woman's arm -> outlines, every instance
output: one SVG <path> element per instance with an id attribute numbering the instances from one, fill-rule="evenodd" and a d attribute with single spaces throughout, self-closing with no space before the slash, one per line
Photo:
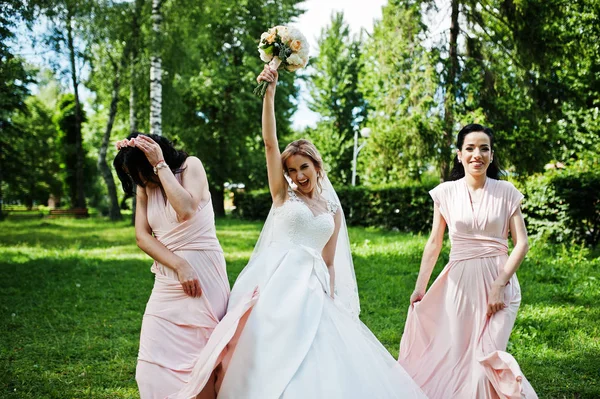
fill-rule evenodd
<path id="1" fill-rule="evenodd" d="M 271 70 L 267 64 L 264 69 L 257 78 L 257 82 L 265 81 L 270 82 L 263 100 L 262 123 L 262 133 L 265 149 L 269 186 L 273 202 L 277 206 L 282 204 L 285 200 L 287 196 L 287 182 L 285 178 L 279 148 L 276 131 L 276 124 L 274 104 L 275 97 L 276 85 L 278 78 L 278 72 Z"/>
<path id="2" fill-rule="evenodd" d="M 335 224 L 335 228 L 333 233 L 328 242 L 322 251 L 322 256 L 324 261 L 327 266 L 330 278 L 330 294 L 332 298 L 334 298 L 335 280 L 335 269 L 334 267 L 335 253 L 337 245 L 337 241 L 341 225 L 341 211 L 342 210 L 338 209 L 334 217 Z"/>
<path id="3" fill-rule="evenodd" d="M 178 274 L 179 280 L 186 294 L 194 297 L 202 295 L 199 281 L 192 268 L 184 258 L 178 256 L 167 248 L 152 235 L 152 231 L 147 220 L 147 196 L 144 187 L 137 187 L 136 205 L 135 224 L 136 240 L 138 247 L 156 261 L 172 269 Z"/>
<path id="4" fill-rule="evenodd" d="M 412 304 L 421 300 L 425 294 L 429 280 L 438 258 L 443 245 L 444 234 L 446 227 L 446 222 L 441 213 L 437 204 L 434 204 L 434 214 L 432 228 L 430 235 L 423 252 L 419 273 L 415 289 L 410 299 L 410 303 Z"/>
<path id="5" fill-rule="evenodd" d="M 514 245 L 514 247 L 503 268 L 493 283 L 492 288 L 489 295 L 487 316 L 490 316 L 507 306 L 504 301 L 504 291 L 505 287 L 519 267 L 526 255 L 529 249 L 528 242 L 528 238 L 523 216 L 519 207 L 509 219 L 509 227 Z"/>
<path id="6" fill-rule="evenodd" d="M 161 184 L 170 203 L 177 214 L 180 220 L 186 220 L 192 217 L 197 211 L 199 205 L 203 199 L 207 199 L 209 195 L 207 178 L 202 164 L 198 158 L 194 157 L 188 157 L 182 166 L 184 169 L 182 177 L 182 184 L 179 183 L 170 168 L 164 168 L 158 169 L 158 174 Z M 164 158 L 160 146 L 149 137 L 144 135 L 140 135 L 135 138 L 135 146 L 141 149 L 153 167 Z"/>

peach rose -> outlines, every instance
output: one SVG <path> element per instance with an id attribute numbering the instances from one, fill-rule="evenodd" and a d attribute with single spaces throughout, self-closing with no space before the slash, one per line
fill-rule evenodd
<path id="1" fill-rule="evenodd" d="M 290 49 L 294 52 L 298 52 L 302 47 L 302 42 L 299 40 L 293 40 L 290 44 Z"/>

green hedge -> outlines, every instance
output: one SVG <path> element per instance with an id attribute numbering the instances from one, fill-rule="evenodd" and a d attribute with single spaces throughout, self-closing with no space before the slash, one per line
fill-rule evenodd
<path id="1" fill-rule="evenodd" d="M 595 171 L 559 170 L 540 175 L 530 177 L 521 188 L 524 193 L 523 211 L 530 235 L 544 238 L 553 242 L 574 243 L 584 243 L 595 247 L 600 241 L 600 173 Z"/>
<path id="2" fill-rule="evenodd" d="M 272 204 L 271 196 L 269 190 L 259 190 L 250 192 L 242 191 L 235 191 L 233 198 L 235 209 L 233 213 L 240 218 L 250 220 L 264 221 L 268 215 Z"/>
<path id="3" fill-rule="evenodd" d="M 345 212 L 348 225 L 361 226 L 373 226 L 414 232 L 427 231 L 431 225 L 433 203 L 427 192 L 434 186 L 411 185 L 413 186 L 379 187 L 340 187 L 336 188 L 339 197 Z M 261 190 L 253 192 L 236 192 L 234 196 L 234 203 L 236 207 L 235 214 L 245 219 L 258 220 L 264 220 L 268 214 L 271 204 L 270 192 Z"/>
<path id="4" fill-rule="evenodd" d="M 566 171 L 551 171 L 545 174 L 532 176 L 518 186 L 525 196 L 522 208 L 530 236 L 542 237 L 552 242 L 581 243 L 594 246 L 600 242 L 600 172 Z M 431 225 L 433 204 L 428 192 L 435 185 L 431 184 L 388 187 L 338 187 L 337 192 L 344 208 L 348 225 L 355 226 L 372 226 L 412 232 L 427 232 Z M 268 190 L 253 192 L 239 192 L 234 195 L 236 214 L 245 219 L 265 220 L 271 206 L 271 199 Z"/>
<path id="5" fill-rule="evenodd" d="M 412 185 L 414 186 L 378 187 L 344 187 L 337 190 L 341 202 L 346 214 L 346 220 L 349 225 L 362 226 L 372 226 L 388 228 L 402 231 L 423 232 L 430 229 L 432 218 L 433 202 L 427 192 L 434 186 Z"/>

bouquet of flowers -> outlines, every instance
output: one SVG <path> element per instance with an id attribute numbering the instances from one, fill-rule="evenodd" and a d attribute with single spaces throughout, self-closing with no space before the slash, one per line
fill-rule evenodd
<path id="1" fill-rule="evenodd" d="M 270 68 L 274 70 L 283 69 L 292 72 L 307 66 L 309 55 L 309 46 L 307 41 L 303 34 L 296 29 L 284 26 L 275 26 L 262 34 L 260 40 L 258 47 L 260 57 L 264 62 L 269 64 Z M 261 81 L 259 85 L 254 90 L 254 94 L 263 98 L 269 83 L 265 81 Z"/>

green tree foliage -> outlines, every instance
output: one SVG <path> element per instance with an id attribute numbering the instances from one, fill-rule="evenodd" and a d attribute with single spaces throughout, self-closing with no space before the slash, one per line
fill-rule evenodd
<path id="1" fill-rule="evenodd" d="M 132 61 L 133 48 L 139 43 L 136 39 L 139 34 L 138 22 L 142 11 L 143 1 L 137 1 L 132 4 L 120 3 L 97 8 L 93 21 L 95 28 L 89 40 L 93 45 L 92 54 L 95 61 L 92 65 L 93 72 L 87 86 L 97 93 L 96 104 L 104 106 L 98 107 L 97 111 L 103 114 L 105 124 L 101 141 L 99 145 L 97 166 L 104 180 L 109 201 L 108 213 L 111 220 L 121 220 L 120 208 L 115 181 L 108 159 L 108 153 L 112 155 L 110 143 L 113 128 L 119 121 L 117 117 L 119 109 L 121 109 L 121 120 L 126 119 L 126 115 L 134 119 L 129 125 L 136 125 L 135 114 L 122 112 L 127 106 L 125 99 L 135 97 L 127 94 L 127 89 L 134 90 L 133 85 L 124 88 L 128 73 L 132 70 L 127 67 Z M 126 135 L 127 130 L 121 129 L 121 135 Z"/>
<path id="2" fill-rule="evenodd" d="M 547 124 L 546 115 L 535 98 L 533 88 L 529 83 L 530 71 L 521 64 L 511 28 L 502 20 L 499 10 L 501 4 L 462 2 L 460 10 L 464 18 L 462 27 L 464 40 L 458 80 L 461 84 L 457 94 L 456 111 L 461 126 L 474 120 L 493 128 L 496 135 L 496 154 L 502 165 L 521 176 L 541 170 L 550 157 L 555 129 Z"/>
<path id="3" fill-rule="evenodd" d="M 401 180 L 419 179 L 429 164 L 439 165 L 438 149 L 443 146 L 441 106 L 439 96 L 439 81 L 436 65 L 439 60 L 439 51 L 429 49 L 423 44 L 429 31 L 421 19 L 423 2 L 391 1 L 383 9 L 383 18 L 375 24 L 373 35 L 367 41 L 364 52 L 364 72 L 360 77 L 360 87 L 367 101 L 369 109 L 368 125 L 371 129 L 371 138 L 361 157 L 361 174 L 367 183 L 394 182 Z"/>
<path id="4" fill-rule="evenodd" d="M 74 94 L 65 94 L 59 99 L 54 120 L 59 133 L 59 139 L 64 175 L 65 191 L 72 207 L 77 207 L 78 186 L 77 177 L 78 169 L 80 166 L 78 159 L 79 153 L 82 152 L 81 156 L 85 159 L 85 154 L 82 149 L 78 145 L 78 140 L 77 135 L 82 133 L 78 129 L 78 125 L 75 98 Z M 85 115 L 84 117 L 79 121 L 85 121 Z"/>
<path id="5" fill-rule="evenodd" d="M 186 1 L 164 5 L 164 22 L 167 39 L 164 48 L 163 100 L 167 107 L 177 111 L 163 114 L 163 128 L 166 135 L 181 139 L 189 152 L 200 157 L 207 171 L 216 214 L 223 214 L 224 187 L 226 182 L 243 182 L 249 187 L 263 186 L 266 182 L 266 172 L 261 134 L 261 101 L 251 93 L 263 64 L 258 55 L 257 47 L 260 34 L 272 26 L 285 23 L 301 12 L 296 6 L 300 0 L 289 0 L 265 3 L 259 0 L 228 2 L 214 0 L 200 3 Z M 292 99 L 297 93 L 293 74 L 281 72 L 276 107 L 279 136 L 284 136 L 290 133 L 290 118 L 294 110 Z"/>
<path id="6" fill-rule="evenodd" d="M 541 170 L 550 159 L 577 158 L 587 151 L 583 148 L 598 148 L 598 130 L 593 128 L 597 116 L 599 77 L 598 61 L 600 54 L 597 38 L 600 32 L 598 28 L 599 2 L 595 0 L 583 0 L 567 4 L 563 2 L 519 1 L 460 2 L 461 26 L 464 42 L 462 49 L 455 109 L 463 123 L 469 123 L 475 117 L 481 116 L 481 122 L 495 129 L 497 141 L 497 152 L 504 165 L 521 177 Z"/>
<path id="7" fill-rule="evenodd" d="M 8 161 L 5 168 L 5 183 L 7 187 L 7 194 L 6 199 L 23 203 L 30 208 L 34 203 L 45 204 L 50 196 L 60 197 L 62 190 L 62 184 L 59 178 L 60 166 L 58 156 L 61 152 L 57 142 L 56 128 L 52 120 L 52 113 L 39 98 L 32 96 L 25 101 L 26 110 L 15 112 L 12 116 L 13 123 L 21 134 L 10 141 L 6 156 Z"/>
<path id="8" fill-rule="evenodd" d="M 70 192 L 71 195 L 76 194 L 71 201 L 73 207 L 86 208 L 85 181 L 84 177 L 85 159 L 82 133 L 82 125 L 84 121 L 83 108 L 80 97 L 81 71 L 80 63 L 89 59 L 87 41 L 90 36 L 89 30 L 92 26 L 91 21 L 94 14 L 94 7 L 98 4 L 92 0 L 49 0 L 38 7 L 40 14 L 48 18 L 50 22 L 50 28 L 45 37 L 45 43 L 59 55 L 66 58 L 68 67 L 65 71 L 72 85 L 74 104 L 73 136 L 75 148 L 75 173 L 74 177 L 75 192 Z M 58 69 L 62 69 L 59 62 L 54 66 Z M 73 185 L 68 182 L 69 188 Z"/>
<path id="9" fill-rule="evenodd" d="M 521 186 L 526 195 L 523 208 L 529 232 L 533 237 L 550 240 L 554 242 L 570 244 L 585 244 L 595 248 L 600 242 L 600 174 L 597 169 L 593 170 L 583 170 L 576 167 L 571 167 L 564 170 L 557 170 L 529 177 Z"/>
<path id="10" fill-rule="evenodd" d="M 493 1 L 479 2 L 456 0 L 441 4 L 430 1 L 396 1 L 390 2 L 383 10 L 383 19 L 376 24 L 373 36 L 367 43 L 365 54 L 365 72 L 361 79 L 361 86 L 372 110 L 368 118 L 374 136 L 365 156 L 363 174 L 372 182 L 395 180 L 402 177 L 417 178 L 427 165 L 436 165 L 443 180 L 448 175 L 447 161 L 452 154 L 454 137 L 460 126 L 475 122 L 490 126 L 496 131 L 497 156 L 505 167 L 521 176 L 540 171 L 550 159 L 576 159 L 599 148 L 597 121 L 599 66 L 598 0 L 582 0 L 566 6 L 562 1 Z M 433 32 L 444 18 L 450 19 L 450 28 L 439 35 Z"/>
<path id="11" fill-rule="evenodd" d="M 535 0 L 523 0 L 518 2 L 503 1 L 498 8 L 502 23 L 508 26 L 513 35 L 517 55 L 520 63 L 527 72 L 526 84 L 530 87 L 532 98 L 544 115 L 544 124 L 555 132 L 552 143 L 552 155 L 555 159 L 564 161 L 584 159 L 597 164 L 597 155 L 600 148 L 600 132 L 598 113 L 600 102 L 600 45 L 598 41 L 600 34 L 600 0 L 579 0 L 567 3 L 556 0 L 547 1 Z"/>
<path id="12" fill-rule="evenodd" d="M 26 112 L 26 106 L 25 99 L 29 92 L 26 85 L 30 80 L 30 75 L 26 70 L 22 60 L 13 56 L 4 46 L 2 40 L 0 40 L 0 71 L 0 204 L 4 204 L 8 187 L 5 187 L 5 183 L 10 177 L 11 171 L 15 166 L 18 170 L 19 162 L 14 158 L 18 157 L 17 149 L 14 142 L 22 138 L 24 134 L 20 126 L 16 125 L 12 117 L 16 111 Z M 0 206 L 0 220 L 4 217 Z"/>
<path id="13" fill-rule="evenodd" d="M 10 0 L 4 2 L 0 8 L 0 204 L 4 203 L 5 193 L 5 180 L 15 156 L 13 152 L 13 141 L 21 137 L 23 132 L 14 123 L 11 116 L 17 111 L 26 111 L 25 100 L 29 93 L 26 85 L 31 82 L 31 74 L 27 71 L 22 59 L 14 55 L 9 46 L 9 41 L 15 37 L 13 30 L 19 14 L 29 15 L 29 9 L 25 7 L 21 1 Z M 0 206 L 0 220 L 4 217 Z"/>
<path id="14" fill-rule="evenodd" d="M 366 114 L 365 102 L 361 93 L 358 89 L 358 79 L 362 68 L 361 51 L 361 38 L 351 36 L 349 26 L 344 20 L 343 12 L 336 12 L 332 14 L 330 24 L 323 29 L 318 40 L 319 56 L 311 62 L 313 71 L 308 80 L 308 85 L 312 99 L 309 104 L 309 108 L 321 116 L 315 128 L 307 129 L 307 134 L 323 154 L 324 160 L 330 169 L 328 173 L 332 181 L 342 184 L 349 183 L 351 178 L 351 163 L 353 156 L 353 136 L 358 129 Z"/>

